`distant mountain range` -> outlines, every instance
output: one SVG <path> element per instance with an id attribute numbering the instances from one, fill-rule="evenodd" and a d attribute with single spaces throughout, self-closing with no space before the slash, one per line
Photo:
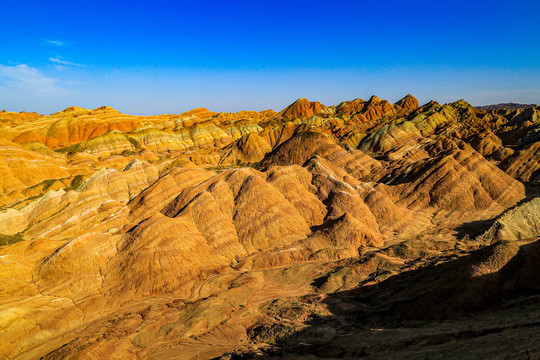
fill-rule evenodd
<path id="1" fill-rule="evenodd" d="M 480 106 L 476 106 L 477 109 L 485 110 L 504 109 L 508 109 L 512 110 L 519 109 L 525 109 L 538 106 L 535 104 L 524 104 L 514 103 L 510 102 L 512 103 L 505 103 L 495 104 Z"/>

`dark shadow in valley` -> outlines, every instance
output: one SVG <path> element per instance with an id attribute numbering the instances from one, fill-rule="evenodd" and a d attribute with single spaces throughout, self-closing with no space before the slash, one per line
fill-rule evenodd
<path id="1" fill-rule="evenodd" d="M 540 266 L 540 239 L 521 247 L 509 242 L 500 242 L 474 252 L 467 256 L 443 263 L 397 274 L 381 282 L 331 294 L 321 298 L 331 315 L 323 316 L 313 313 L 300 331 L 285 330 L 287 326 L 281 323 L 274 325 L 282 327 L 272 340 L 265 342 L 273 345 L 246 353 L 239 352 L 227 355 L 232 359 L 312 358 L 416 358 L 409 350 L 433 352 L 425 358 L 451 358 L 454 345 L 472 349 L 491 335 L 498 336 L 518 331 L 528 334 L 540 334 Z M 540 346 L 534 338 L 522 338 L 522 346 L 527 355 L 540 354 Z M 508 320 L 504 317 L 498 318 L 502 311 L 520 311 L 524 314 L 520 320 Z M 511 355 L 518 351 L 509 343 L 500 348 Z M 311 285 L 321 287 L 328 278 L 321 277 Z M 532 306 L 533 312 L 523 308 L 527 306 Z M 258 328 L 250 330 L 257 336 Z"/>
<path id="2" fill-rule="evenodd" d="M 460 225 L 455 228 L 456 232 L 456 237 L 461 240 L 467 236 L 471 238 L 474 238 L 482 234 L 489 229 L 497 217 L 483 220 L 478 220 L 464 223 Z"/>

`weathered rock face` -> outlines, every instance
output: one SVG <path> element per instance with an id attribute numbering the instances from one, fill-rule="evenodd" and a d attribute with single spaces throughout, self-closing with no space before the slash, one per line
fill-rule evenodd
<path id="1" fill-rule="evenodd" d="M 367 322 L 420 320 L 496 306 L 499 300 L 540 293 L 537 270 L 539 225 L 538 191 L 539 174 L 538 109 L 485 111 L 473 108 L 463 100 L 443 105 L 432 102 L 422 106 L 409 94 L 394 104 L 374 96 L 367 100 L 357 99 L 329 107 L 302 98 L 278 113 L 271 110 L 216 113 L 201 107 L 178 115 L 128 116 L 106 106 L 92 110 L 75 107 L 47 116 L 30 113 L 0 113 L 0 358 L 214 358 L 238 349 L 253 349 L 257 341 L 276 347 L 279 336 L 291 335 L 307 327 L 320 313 L 346 304 L 341 300 L 329 305 L 325 301 L 353 289 L 350 311 Z M 461 258 L 430 273 L 431 266 L 457 257 Z M 400 312 L 401 319 L 387 315 L 388 308 Z M 369 299 L 357 306 L 358 299 Z"/>
<path id="2" fill-rule="evenodd" d="M 224 150 L 224 152 L 218 164 L 241 164 L 258 162 L 262 160 L 266 154 L 272 150 L 272 147 L 267 140 L 256 133 L 251 133 L 242 137 L 233 144 Z"/>
<path id="3" fill-rule="evenodd" d="M 445 210 L 471 211 L 496 208 L 500 211 L 507 207 L 515 204 L 525 196 L 525 190 L 523 185 L 486 160 L 466 144 L 459 144 L 464 147 L 449 151 L 437 152 L 437 155 L 428 160 L 420 160 L 410 165 L 407 172 L 390 180 L 388 184 L 395 184 L 394 191 L 400 202 L 404 202 L 408 208 L 424 208 L 428 206 L 434 206 Z"/>
<path id="4" fill-rule="evenodd" d="M 540 182 L 540 142 L 536 142 L 527 146 L 522 150 L 507 158 L 500 166 L 504 170 L 510 175 L 524 182 L 529 182 L 539 186 Z"/>
<path id="5" fill-rule="evenodd" d="M 392 116 L 402 109 L 409 110 L 413 110 L 414 105 L 409 102 L 415 103 L 412 97 L 407 105 L 411 108 L 404 108 L 396 103 L 397 107 L 387 101 L 379 99 L 377 96 L 373 95 L 367 102 L 361 99 L 357 99 L 350 101 L 343 102 L 337 106 L 335 110 L 338 115 L 350 117 L 355 122 L 360 123 L 364 123 L 379 120 L 386 116 Z"/>
<path id="6" fill-rule="evenodd" d="M 419 107 L 419 103 L 417 99 L 413 96 L 409 94 L 394 104 L 406 110 L 414 110 L 418 108 Z"/>
<path id="7" fill-rule="evenodd" d="M 318 114 L 327 107 L 318 102 L 311 102 L 305 98 L 300 98 L 292 104 L 279 113 L 283 118 L 295 118 L 310 117 Z"/>
<path id="8" fill-rule="evenodd" d="M 488 243 L 493 243 L 502 240 L 528 240 L 540 237 L 540 199 L 538 197 L 519 205 L 505 212 L 497 218 L 488 230 L 477 239 Z"/>
<path id="9" fill-rule="evenodd" d="M 48 188 L 54 185 L 55 180 L 52 183 L 42 184 L 51 179 L 55 179 L 59 180 L 64 179 L 69 182 L 69 178 L 78 173 L 77 169 L 67 164 L 66 159 L 53 153 L 52 156 L 31 150 L 6 140 L 0 139 L 0 172 L 2 175 L 0 178 L 0 204 L 4 204 L 9 203 L 11 199 L 16 200 L 23 200 L 28 197 L 32 196 L 30 190 L 41 184 Z"/>

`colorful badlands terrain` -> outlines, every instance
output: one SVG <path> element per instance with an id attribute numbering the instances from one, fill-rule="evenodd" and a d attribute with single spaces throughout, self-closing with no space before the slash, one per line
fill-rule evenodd
<path id="1" fill-rule="evenodd" d="M 178 115 L 130 116 L 106 106 L 92 110 L 75 107 L 47 116 L 30 113 L 0 112 L 0 359 L 109 359 L 324 358 L 414 359 L 418 358 L 519 359 L 540 357 L 540 107 L 480 110 L 462 100 L 444 105 L 433 102 L 421 106 L 411 94 L 394 104 L 375 96 L 328 106 L 302 98 L 278 113 L 271 110 L 218 113 L 201 108 Z"/>

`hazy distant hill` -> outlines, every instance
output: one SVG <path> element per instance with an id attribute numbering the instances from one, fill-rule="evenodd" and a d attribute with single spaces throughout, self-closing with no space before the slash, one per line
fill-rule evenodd
<path id="1" fill-rule="evenodd" d="M 480 106 L 476 106 L 477 109 L 486 110 L 491 110 L 504 108 L 505 109 L 509 109 L 513 110 L 518 109 L 524 109 L 537 106 L 536 104 L 529 104 L 509 103 L 501 103 L 499 104 L 495 104 Z"/>

